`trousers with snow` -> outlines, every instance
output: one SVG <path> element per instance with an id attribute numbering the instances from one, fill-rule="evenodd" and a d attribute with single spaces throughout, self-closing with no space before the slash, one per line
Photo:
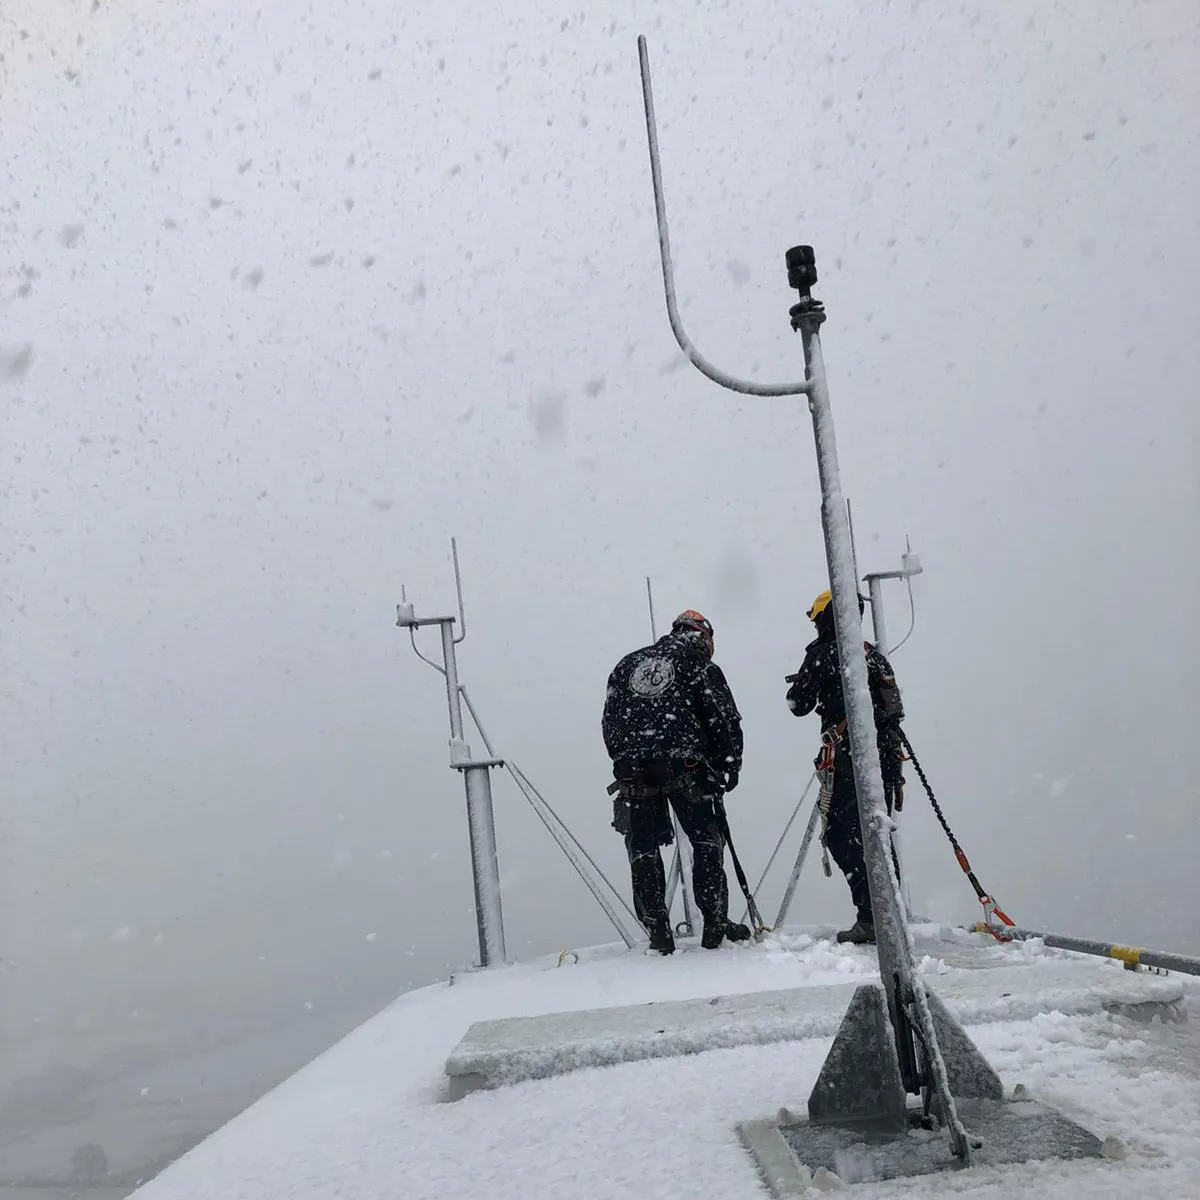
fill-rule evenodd
<path id="1" fill-rule="evenodd" d="M 829 808 L 828 826 L 826 832 L 826 846 L 849 884 L 858 922 L 872 925 L 873 919 L 852 762 L 847 746 L 836 755 L 833 785 Z"/>
<path id="2" fill-rule="evenodd" d="M 630 802 L 628 829 L 625 834 L 625 844 L 630 864 L 635 914 L 648 930 L 670 925 L 666 902 L 666 878 L 660 847 L 672 840 L 668 801 L 693 849 L 693 893 L 707 930 L 724 930 L 728 917 L 728 885 L 724 867 L 724 840 L 717 820 L 713 798 L 690 791 L 672 791 L 664 795 L 635 799 Z"/>
<path id="3" fill-rule="evenodd" d="M 848 743 L 842 742 L 835 759 L 834 778 L 830 802 L 826 844 L 831 855 L 847 880 L 859 923 L 872 925 L 873 918 L 853 769 Z M 891 851 L 894 869 L 898 880 L 900 876 L 898 856 L 893 845 Z"/>

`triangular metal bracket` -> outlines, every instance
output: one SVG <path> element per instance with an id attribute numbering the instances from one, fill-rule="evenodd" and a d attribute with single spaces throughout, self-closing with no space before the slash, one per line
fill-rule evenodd
<path id="1" fill-rule="evenodd" d="M 854 993 L 807 1103 L 812 1124 L 836 1124 L 850 1127 L 902 1131 L 906 1126 L 907 1095 L 903 1084 L 884 989 L 878 984 L 863 984 Z M 936 993 L 925 990 L 938 1042 L 945 1064 L 950 1093 L 957 1098 L 1002 1100 L 1004 1095 L 1001 1079 Z M 935 1092 L 931 1102 L 934 1115 L 945 1120 Z"/>
<path id="2" fill-rule="evenodd" d="M 998 1075 L 958 1021 L 934 992 L 926 988 L 926 995 L 938 1043 L 945 1065 L 950 1092 L 957 1099 L 1003 1100 L 1004 1095 L 1003 1085 Z M 932 1110 L 939 1120 L 945 1119 L 936 1094 L 932 1098 Z"/>
<path id="3" fill-rule="evenodd" d="M 863 984 L 855 991 L 808 1100 L 809 1119 L 813 1124 L 838 1124 L 901 1131 L 906 1127 L 906 1096 L 883 988 L 878 984 Z"/>

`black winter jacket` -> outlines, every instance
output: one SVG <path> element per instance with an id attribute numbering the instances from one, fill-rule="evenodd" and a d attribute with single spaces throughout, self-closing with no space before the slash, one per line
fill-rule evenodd
<path id="1" fill-rule="evenodd" d="M 796 675 L 787 677 L 791 684 L 786 696 L 788 706 L 796 716 L 804 716 L 816 709 L 821 721 L 822 733 L 841 724 L 846 714 L 836 639 L 831 628 L 807 646 L 803 663 Z M 904 720 L 904 713 L 892 668 L 886 657 L 869 643 L 865 643 L 869 682 L 877 731 L 897 726 Z"/>
<path id="2" fill-rule="evenodd" d="M 703 760 L 719 780 L 727 772 L 741 772 L 743 749 L 741 718 L 724 674 L 689 637 L 669 633 L 651 645 L 634 651 L 622 658 L 610 673 L 602 721 L 603 740 L 611 760 L 632 763 L 671 758 Z"/>

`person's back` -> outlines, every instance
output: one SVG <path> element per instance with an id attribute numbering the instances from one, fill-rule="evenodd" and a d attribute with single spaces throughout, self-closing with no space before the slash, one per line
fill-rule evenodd
<path id="1" fill-rule="evenodd" d="M 652 644 L 625 655 L 609 674 L 602 723 L 603 740 L 614 765 L 670 760 L 704 761 L 724 786 L 726 772 L 739 770 L 742 748 L 740 718 L 722 670 L 709 659 L 703 640 L 674 630 Z"/>
<path id="2" fill-rule="evenodd" d="M 672 808 L 692 845 L 694 894 L 704 919 L 703 946 L 716 949 L 725 937 L 740 941 L 751 936 L 748 927 L 728 921 L 728 887 L 724 872 L 724 841 L 717 809 L 723 792 L 736 788 L 743 752 L 741 719 L 723 672 L 712 662 L 713 640 L 711 624 L 700 614 L 688 609 L 676 618 L 669 634 L 623 657 L 609 674 L 601 728 L 615 777 L 614 828 L 624 836 L 631 869 L 635 912 L 650 936 L 651 949 L 667 954 L 675 949 L 665 899 L 665 874 L 659 848 L 673 841 Z"/>

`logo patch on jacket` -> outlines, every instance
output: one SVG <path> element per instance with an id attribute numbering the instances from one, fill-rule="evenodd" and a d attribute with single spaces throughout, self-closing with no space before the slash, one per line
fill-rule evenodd
<path id="1" fill-rule="evenodd" d="M 629 688 L 634 694 L 649 698 L 659 697 L 671 686 L 675 678 L 674 664 L 668 658 L 648 658 L 640 662 L 632 673 L 629 683 Z"/>

